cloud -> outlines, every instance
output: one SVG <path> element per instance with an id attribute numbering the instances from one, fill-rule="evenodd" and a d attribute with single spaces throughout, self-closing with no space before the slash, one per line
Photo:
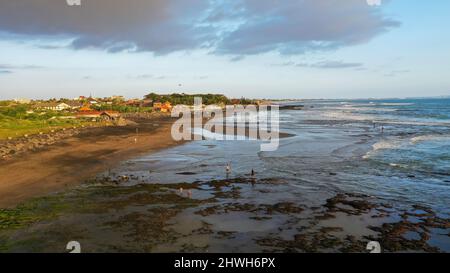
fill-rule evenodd
<path id="1" fill-rule="evenodd" d="M 40 69 L 45 68 L 41 66 L 31 65 L 18 65 L 4 64 L 0 64 L 0 74 L 2 75 L 11 74 L 18 70 L 23 70 L 36 69 Z"/>
<path id="2" fill-rule="evenodd" d="M 150 79 L 154 77 L 153 75 L 149 74 L 142 74 L 137 76 L 136 75 L 136 79 Z"/>
<path id="3" fill-rule="evenodd" d="M 367 42 L 379 34 L 399 25 L 396 21 L 384 17 L 378 9 L 368 6 L 365 0 L 300 0 L 284 1 L 262 0 L 241 1 L 243 7 L 241 17 L 244 22 L 234 31 L 225 36 L 218 45 L 217 52 L 231 54 L 257 54 L 272 51 L 276 51 L 282 54 L 297 54 L 309 51 L 334 49 L 339 47 L 359 44 Z"/>
<path id="4" fill-rule="evenodd" d="M 295 62 L 291 61 L 285 61 L 287 62 L 280 63 L 276 63 L 270 64 L 270 66 L 283 67 L 288 67 L 297 66 L 299 65 Z"/>
<path id="5" fill-rule="evenodd" d="M 296 64 L 296 66 L 301 67 L 319 68 L 322 69 L 333 69 L 358 68 L 362 68 L 363 64 L 361 63 L 352 62 L 334 61 L 320 61 L 322 62 L 310 63 L 311 64 L 306 63 L 302 63 Z"/>
<path id="6" fill-rule="evenodd" d="M 0 64 L 0 69 L 16 70 L 17 69 L 41 69 L 45 67 L 33 65 L 16 65 L 4 64 Z"/>
<path id="7" fill-rule="evenodd" d="M 296 63 L 291 61 L 277 64 L 272 64 L 272 66 L 279 66 L 284 67 L 288 66 L 303 67 L 311 68 L 324 69 L 340 69 L 353 68 L 356 70 L 362 70 L 366 69 L 364 68 L 362 63 L 354 62 L 332 61 L 328 60 L 326 61 L 321 61 L 313 63 Z"/>
<path id="8" fill-rule="evenodd" d="M 244 59 L 245 57 L 242 55 L 236 55 L 238 56 L 234 56 L 231 58 L 230 59 L 231 62 L 238 62 Z"/>
<path id="9" fill-rule="evenodd" d="M 174 78 L 173 76 L 159 75 L 145 74 L 141 74 L 139 75 L 131 75 L 127 77 L 129 78 L 139 80 L 145 80 L 150 79 L 161 80 L 169 78 Z"/>
<path id="10" fill-rule="evenodd" d="M 0 2 L 0 31 L 32 37 L 56 37 L 73 39 L 70 46 L 75 49 L 98 48 L 111 52 L 130 51 L 145 51 L 160 54 L 196 49 L 206 49 L 215 54 L 225 54 L 233 56 L 243 56 L 274 51 L 283 54 L 297 54 L 313 50 L 325 50 L 363 43 L 392 28 L 398 26 L 398 22 L 384 17 L 380 9 L 368 6 L 365 0 L 237 0 L 233 1 L 217 0 L 107 0 L 83 0 L 81 6 L 68 6 L 64 0 L 15 0 Z M 233 57 L 237 60 L 241 57 Z"/>
<path id="11" fill-rule="evenodd" d="M 46 37 L 50 36 L 73 37 L 72 47 L 76 49 L 99 48 L 114 52 L 125 50 L 149 51 L 161 54 L 198 47 L 208 38 L 203 36 L 211 34 L 203 28 L 194 24 L 201 12 L 207 8 L 207 1 L 195 0 L 130 0 L 126 1 L 120 0 L 83 0 L 81 6 L 68 6 L 65 0 L 14 0 L 14 1 L 0 1 L 0 29 L 9 33 Z"/>
<path id="12" fill-rule="evenodd" d="M 399 75 L 404 74 L 411 72 L 410 70 L 395 70 L 388 72 L 384 74 L 382 74 L 386 77 L 394 77 Z"/>
<path id="13" fill-rule="evenodd" d="M 206 75 L 203 75 L 199 76 L 195 76 L 194 79 L 197 80 L 204 80 L 209 78 L 210 77 Z"/>
<path id="14" fill-rule="evenodd" d="M 50 50 L 57 49 L 62 49 L 68 47 L 66 46 L 56 45 L 40 44 L 36 46 L 37 48 Z"/>

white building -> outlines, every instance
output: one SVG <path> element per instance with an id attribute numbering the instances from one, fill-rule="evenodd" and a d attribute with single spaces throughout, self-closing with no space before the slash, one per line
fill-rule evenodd
<path id="1" fill-rule="evenodd" d="M 27 104 L 31 103 L 31 99 L 23 98 L 16 98 L 18 99 L 14 99 L 14 102 L 22 104 Z"/>
<path id="2" fill-rule="evenodd" d="M 51 103 L 44 103 L 39 105 L 39 108 L 42 109 L 56 111 L 61 111 L 69 109 L 71 109 L 71 106 L 65 103 L 49 102 Z"/>

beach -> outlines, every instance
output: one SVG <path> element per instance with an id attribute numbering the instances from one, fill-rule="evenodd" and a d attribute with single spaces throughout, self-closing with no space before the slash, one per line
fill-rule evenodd
<path id="1" fill-rule="evenodd" d="M 162 141 L 157 148 L 142 146 L 136 151 L 130 148 L 110 166 L 98 168 L 67 187 L 25 201 L 16 206 L 0 210 L 0 252 L 65 252 L 66 243 L 74 240 L 80 242 L 83 252 L 203 252 L 214 253 L 235 252 L 369 252 L 368 243 L 374 241 L 379 243 L 383 252 L 450 252 L 450 220 L 446 150 L 450 128 L 447 120 L 421 118 L 419 110 L 425 109 L 428 116 L 433 106 L 419 102 L 374 102 L 313 101 L 302 103 L 305 107 L 280 111 L 280 129 L 283 133 L 278 151 L 262 153 L 259 141 L 250 140 L 228 141 L 209 140 L 186 142 L 176 145 L 161 132 Z M 114 141 L 124 145 L 133 140 L 132 134 L 113 136 Z M 419 114 L 413 117 L 402 117 L 404 111 L 410 115 L 412 106 Z M 427 161 L 417 161 L 417 152 L 423 158 L 435 158 Z M 108 158 L 111 153 L 99 153 L 102 159 Z M 231 173 L 224 170 L 228 163 L 231 167 Z"/>
<path id="2" fill-rule="evenodd" d="M 135 125 L 123 126 L 112 126 L 87 129 L 76 135 L 61 140 L 51 145 L 43 147 L 32 152 L 26 152 L 6 161 L 0 161 L 0 208 L 14 206 L 32 197 L 36 197 L 65 189 L 83 182 L 94 175 L 114 167 L 120 162 L 134 156 L 170 147 L 179 143 L 172 140 L 170 133 L 172 119 L 166 115 L 154 115 L 154 117 L 146 119 L 137 119 Z"/>

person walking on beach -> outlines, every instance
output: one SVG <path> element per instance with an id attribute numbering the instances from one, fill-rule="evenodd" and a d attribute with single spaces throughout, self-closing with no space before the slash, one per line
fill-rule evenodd
<path id="1" fill-rule="evenodd" d="M 231 165 L 229 162 L 226 167 L 226 173 L 229 174 L 231 173 Z"/>
<path id="2" fill-rule="evenodd" d="M 381 128 L 381 132 L 383 135 L 384 131 L 384 126 L 382 124 Z"/>
<path id="3" fill-rule="evenodd" d="M 252 186 L 255 186 L 256 182 L 255 175 L 256 174 L 253 168 L 251 171 L 251 182 Z"/>
<path id="4" fill-rule="evenodd" d="M 225 171 L 227 174 L 227 180 L 229 176 L 230 176 L 231 170 L 231 163 L 228 163 L 226 167 L 225 166 Z"/>

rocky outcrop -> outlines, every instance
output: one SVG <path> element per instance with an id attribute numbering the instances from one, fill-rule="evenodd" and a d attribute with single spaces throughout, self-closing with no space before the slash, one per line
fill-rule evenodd
<path id="1" fill-rule="evenodd" d="M 0 141 L 0 160 L 6 160 L 25 152 L 30 151 L 34 151 L 43 147 L 51 145 L 63 139 L 79 134 L 84 128 L 71 128 L 69 129 L 65 129 L 55 130 L 51 132 L 47 133 L 41 133 L 34 135 L 29 136 L 25 135 L 25 136 L 19 138 L 9 139 L 5 141 Z"/>

